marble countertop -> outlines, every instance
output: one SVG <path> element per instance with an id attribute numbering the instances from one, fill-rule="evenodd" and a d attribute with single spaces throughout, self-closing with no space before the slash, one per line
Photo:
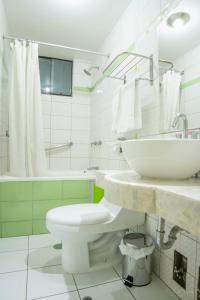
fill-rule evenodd
<path id="1" fill-rule="evenodd" d="M 159 180 L 143 178 L 131 171 L 103 171 L 105 170 L 96 172 L 96 177 L 97 185 L 104 188 L 106 199 L 118 205 L 131 210 L 136 211 L 156 214 L 164 218 L 168 221 L 179 226 L 193 234 L 200 236 L 200 179 L 190 178 L 192 179 L 177 181 L 163 180 Z"/>

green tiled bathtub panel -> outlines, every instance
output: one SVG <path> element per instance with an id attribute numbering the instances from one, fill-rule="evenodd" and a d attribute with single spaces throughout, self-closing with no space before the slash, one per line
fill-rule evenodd
<path id="1" fill-rule="evenodd" d="M 62 195 L 62 181 L 40 181 L 36 182 L 33 182 L 33 200 L 60 200 Z"/>
<path id="2" fill-rule="evenodd" d="M 32 199 L 32 182 L 3 182 L 5 183 L 0 183 L 0 201 L 31 201 Z"/>
<path id="3" fill-rule="evenodd" d="M 88 203 L 89 202 L 89 198 L 75 199 L 76 198 L 72 199 L 72 198 L 70 199 L 63 199 L 62 202 L 62 206 L 76 204 Z"/>
<path id="4" fill-rule="evenodd" d="M 62 205 L 61 201 L 57 200 L 40 200 L 38 201 L 33 201 L 33 219 L 45 219 L 46 215 L 46 214 L 50 209 L 55 208 Z"/>
<path id="5" fill-rule="evenodd" d="M 48 233 L 48 231 L 46 227 L 46 220 L 44 219 L 42 220 L 34 220 L 33 223 L 33 234 L 41 234 Z"/>
<path id="6" fill-rule="evenodd" d="M 29 182 L 31 181 L 17 182 L 6 182 L 0 183 L 0 237 L 5 237 L 25 235 L 48 233 L 45 222 L 46 213 L 48 210 L 59 206 L 66 205 L 90 202 L 90 181 L 84 180 L 74 180 L 68 181 L 37 181 Z"/>
<path id="7" fill-rule="evenodd" d="M 32 234 L 32 221 L 22 221 L 20 222 L 3 222 L 2 225 L 2 237 L 11 237 L 15 236 L 30 235 Z"/>
<path id="8" fill-rule="evenodd" d="M 84 198 L 89 198 L 90 192 L 90 182 L 85 180 L 69 180 L 63 182 L 63 188 L 62 195 L 63 199 Z"/>
<path id="9" fill-rule="evenodd" d="M 32 202 L 30 201 L 22 201 L 18 202 L 0 202 L 0 210 L 1 220 L 2 222 L 15 221 L 27 221 L 32 220 Z"/>

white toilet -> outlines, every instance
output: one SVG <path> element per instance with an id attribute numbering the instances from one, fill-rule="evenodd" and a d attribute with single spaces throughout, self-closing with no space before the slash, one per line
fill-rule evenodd
<path id="1" fill-rule="evenodd" d="M 118 248 L 118 247 L 126 229 L 131 228 L 135 226 L 144 224 L 144 214 L 130 211 L 110 203 L 105 198 L 98 204 L 78 204 L 59 207 L 51 210 L 47 213 L 46 220 L 46 224 L 48 229 L 52 234 L 61 239 L 62 243 L 62 263 L 64 270 L 69 273 L 79 273 L 86 272 L 114 265 L 120 262 L 122 257 Z"/>

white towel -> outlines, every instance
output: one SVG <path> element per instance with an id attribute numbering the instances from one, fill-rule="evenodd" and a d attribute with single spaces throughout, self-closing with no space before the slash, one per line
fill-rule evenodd
<path id="1" fill-rule="evenodd" d="M 137 95 L 137 84 L 135 80 L 130 82 L 123 86 L 114 93 L 113 100 L 113 106 L 112 113 L 113 111 L 112 125 L 112 129 L 115 133 L 120 134 L 124 134 L 128 132 L 138 130 L 142 128 L 141 103 L 139 98 Z"/>
<path id="2" fill-rule="evenodd" d="M 161 92 L 161 102 L 162 100 L 161 107 L 161 114 L 162 112 L 161 119 L 163 123 L 162 125 L 161 123 L 162 130 L 166 132 L 170 131 L 174 119 L 176 115 L 179 110 L 180 94 L 181 75 L 179 72 L 171 71 L 167 71 L 163 76 Z"/>

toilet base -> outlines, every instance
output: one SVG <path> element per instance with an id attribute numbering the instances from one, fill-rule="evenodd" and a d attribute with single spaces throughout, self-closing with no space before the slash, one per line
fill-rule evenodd
<path id="1" fill-rule="evenodd" d="M 106 233 L 96 238 L 98 239 L 89 242 L 81 240 L 81 241 L 76 240 L 72 241 L 68 240 L 62 240 L 62 266 L 65 272 L 70 273 L 82 273 L 89 272 L 101 269 L 108 267 L 113 266 L 121 262 L 122 256 L 120 252 L 118 247 L 120 243 L 121 239 L 124 234 L 124 231 L 120 231 L 122 232 Z"/>

